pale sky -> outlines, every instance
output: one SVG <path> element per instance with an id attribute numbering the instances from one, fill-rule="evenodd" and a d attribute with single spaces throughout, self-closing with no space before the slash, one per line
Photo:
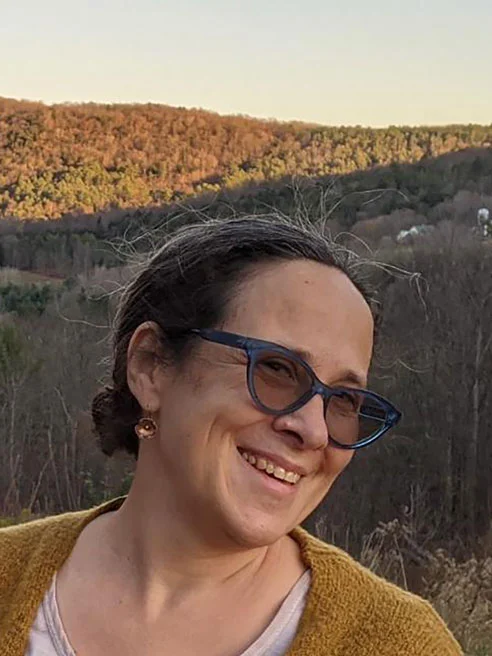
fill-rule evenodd
<path id="1" fill-rule="evenodd" d="M 231 0 L 77 0 L 0 0 L 0 96 L 54 102 L 155 102 L 175 106 L 200 107 L 224 114 L 240 114 L 285 120 L 295 119 L 333 125 L 368 125 L 377 126 L 409 124 L 492 123 L 492 0 L 406 0 L 251 0 L 242 3 Z"/>

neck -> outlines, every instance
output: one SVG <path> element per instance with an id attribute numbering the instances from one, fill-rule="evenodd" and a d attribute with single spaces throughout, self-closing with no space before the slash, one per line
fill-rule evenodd
<path id="1" fill-rule="evenodd" d="M 134 482 L 127 498 L 120 509 L 107 519 L 106 534 L 113 562 L 117 562 L 145 597 L 153 590 L 158 590 L 160 599 L 181 598 L 185 594 L 223 586 L 242 588 L 258 580 L 267 582 L 270 576 L 278 576 L 279 567 L 292 568 L 293 559 L 298 561 L 297 547 L 289 537 L 282 538 L 272 545 L 255 548 L 242 547 L 225 538 L 221 541 L 212 541 L 210 535 L 204 535 L 201 529 L 186 510 L 180 506 L 175 494 L 165 483 L 164 477 L 139 476 L 138 469 Z M 160 480 L 159 485 L 155 485 L 155 480 Z M 152 490 L 148 484 L 152 480 Z"/>

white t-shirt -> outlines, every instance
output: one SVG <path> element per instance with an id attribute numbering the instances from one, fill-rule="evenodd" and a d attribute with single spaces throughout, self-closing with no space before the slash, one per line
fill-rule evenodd
<path id="1" fill-rule="evenodd" d="M 239 656 L 284 656 L 293 642 L 302 613 L 304 609 L 311 580 L 310 570 L 307 570 L 293 587 L 270 624 L 254 643 Z M 38 609 L 36 617 L 30 631 L 29 643 L 24 656 L 77 656 L 68 639 L 63 627 L 60 616 L 56 596 L 56 573 L 50 587 Z"/>

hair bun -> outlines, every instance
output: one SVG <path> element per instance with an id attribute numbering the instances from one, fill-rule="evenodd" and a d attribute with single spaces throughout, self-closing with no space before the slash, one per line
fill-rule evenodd
<path id="1" fill-rule="evenodd" d="M 138 440 L 133 430 L 134 417 L 139 410 L 138 404 L 128 389 L 126 396 L 111 386 L 106 386 L 97 393 L 93 399 L 91 408 L 94 430 L 104 454 L 110 456 L 123 446 L 136 457 L 138 453 Z"/>

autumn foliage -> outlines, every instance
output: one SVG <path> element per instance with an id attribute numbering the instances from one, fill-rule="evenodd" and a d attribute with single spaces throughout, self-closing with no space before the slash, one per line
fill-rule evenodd
<path id="1" fill-rule="evenodd" d="M 258 120 L 240 116 L 223 117 L 203 110 L 190 110 L 159 105 L 102 105 L 92 104 L 48 106 L 40 103 L 0 99 L 0 216 L 14 216 L 24 218 L 56 218 L 68 213 L 90 213 L 113 208 L 143 207 L 181 199 L 190 195 L 243 185 L 249 182 L 261 183 L 292 176 L 323 176 L 353 172 L 376 166 L 417 161 L 466 148 L 489 146 L 492 142 L 492 126 L 451 126 L 440 128 L 399 128 L 377 129 L 354 127 L 345 128 Z"/>

